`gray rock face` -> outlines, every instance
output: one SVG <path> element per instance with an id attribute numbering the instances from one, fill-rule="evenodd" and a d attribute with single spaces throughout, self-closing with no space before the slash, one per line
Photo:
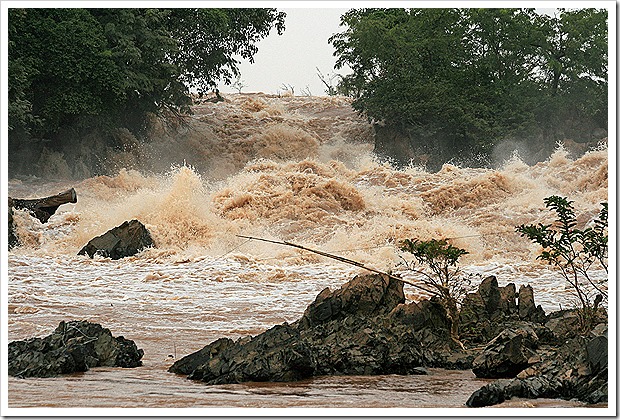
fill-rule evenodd
<path id="1" fill-rule="evenodd" d="M 150 233 L 142 223 L 137 220 L 125 221 L 122 225 L 121 225 L 110 230 L 104 234 L 94 238 L 78 252 L 78 256 L 87 254 L 91 258 L 96 254 L 115 260 L 134 255 L 146 248 L 154 246 Z"/>
<path id="2" fill-rule="evenodd" d="M 421 340 L 425 338 L 417 331 L 412 319 L 402 322 L 405 318 L 395 309 L 404 303 L 403 285 L 400 281 L 381 275 L 359 275 L 336 291 L 324 289 L 308 307 L 301 319 L 291 325 L 285 324 L 276 326 L 255 337 L 234 341 L 227 339 L 217 340 L 202 349 L 179 360 L 170 367 L 169 371 L 214 384 L 254 381 L 291 381 L 319 375 L 366 374 L 424 374 L 425 370 L 420 366 L 441 363 L 442 357 L 424 349 Z M 436 341 L 441 342 L 441 332 L 437 331 Z M 446 329 L 444 341 L 449 341 L 449 334 Z"/>
<path id="3" fill-rule="evenodd" d="M 602 324 L 586 337 L 577 337 L 568 339 L 558 348 L 550 348 L 543 352 L 539 352 L 539 361 L 518 373 L 516 378 L 500 380 L 484 386 L 472 394 L 466 404 L 471 407 L 478 407 L 494 405 L 515 397 L 524 398 L 549 398 L 576 399 L 590 403 L 606 402 L 608 398 L 607 341 L 607 330 L 606 325 Z"/>
<path id="4" fill-rule="evenodd" d="M 52 334 L 46 337 L 12 342 L 8 344 L 8 372 L 10 376 L 27 377 L 51 377 L 63 374 L 86 371 L 92 367 L 104 366 L 129 368 L 141 366 L 142 362 L 143 350 L 137 348 L 136 343 L 121 336 L 115 338 L 108 329 L 104 328 L 100 325 L 83 321 L 76 321 L 66 322 L 62 321 Z"/>
<path id="5" fill-rule="evenodd" d="M 525 325 L 517 328 L 504 330 L 487 345 L 483 352 L 474 359 L 472 370 L 477 377 L 484 378 L 508 378 L 515 377 L 517 374 L 530 365 L 529 360 L 535 356 L 538 345 L 538 337 L 533 329 Z"/>

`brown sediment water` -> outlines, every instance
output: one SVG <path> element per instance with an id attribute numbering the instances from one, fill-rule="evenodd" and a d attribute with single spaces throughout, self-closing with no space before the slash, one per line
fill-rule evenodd
<path id="1" fill-rule="evenodd" d="M 173 361 L 219 338 L 255 335 L 278 323 L 295 321 L 324 287 L 338 288 L 361 270 L 296 249 L 242 239 L 237 234 L 289 241 L 353 259 L 380 270 L 403 271 L 398 243 L 405 238 L 447 238 L 470 253 L 463 257 L 463 269 L 482 276 L 496 275 L 500 284 L 533 285 L 536 300 L 547 312 L 572 305 L 572 294 L 558 273 L 535 259 L 539 249 L 514 232 L 516 224 L 548 222 L 554 215 L 544 207 L 543 198 L 556 193 L 574 199 L 579 221 L 584 224 L 597 216 L 602 201 L 607 201 L 607 150 L 604 146 L 576 158 L 560 147 L 548 160 L 529 167 L 515 156 L 496 169 L 464 168 L 447 164 L 435 174 L 416 167 L 397 169 L 372 157 L 365 126 L 342 99 L 326 97 L 324 101 L 260 96 L 239 96 L 230 102 L 197 107 L 195 132 L 177 140 L 177 150 L 194 151 L 198 166 L 175 164 L 162 171 L 129 168 L 119 169 L 114 175 L 93 177 L 77 181 L 9 180 L 9 195 L 22 198 L 52 195 L 69 185 L 76 189 L 79 203 L 65 205 L 44 225 L 21 210 L 14 213 L 22 245 L 8 254 L 8 329 L 9 341 L 50 334 L 61 320 L 88 320 L 135 341 L 145 352 L 143 367 L 135 369 L 97 368 L 83 374 L 47 379 L 8 379 L 9 407 L 462 407 L 470 394 L 488 381 L 476 379 L 470 371 L 429 370 L 428 376 L 322 377 L 294 383 L 251 383 L 210 387 L 167 372 Z M 151 232 L 157 247 L 119 261 L 75 255 L 88 240 L 129 219 L 140 219 Z M 506 407 L 576 407 L 581 403 L 555 400 L 515 401 L 501 404 Z M 420 299 L 415 289 L 404 286 L 408 299 Z M 156 148 L 157 141 L 143 147 Z"/>

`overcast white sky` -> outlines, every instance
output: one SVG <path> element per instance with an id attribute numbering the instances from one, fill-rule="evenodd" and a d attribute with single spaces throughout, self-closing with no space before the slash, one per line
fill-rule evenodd
<path id="1" fill-rule="evenodd" d="M 333 54 L 333 47 L 328 42 L 328 38 L 335 33 L 340 32 L 345 28 L 339 27 L 340 17 L 348 8 L 328 8 L 329 3 L 325 2 L 326 6 L 319 8 L 278 8 L 288 14 L 285 21 L 286 29 L 283 35 L 278 36 L 275 29 L 271 31 L 270 35 L 257 44 L 259 50 L 255 57 L 255 63 L 251 64 L 244 60 L 240 66 L 241 80 L 245 85 L 241 92 L 262 92 L 275 94 L 283 90 L 281 85 L 286 84 L 294 87 L 295 95 L 300 95 L 302 90 L 308 89 L 313 96 L 325 95 L 325 87 L 320 80 L 317 74 L 317 66 L 325 77 L 334 73 L 335 58 Z M 221 86 L 221 92 L 238 92 L 235 88 Z M 345 73 L 345 70 L 337 72 Z"/>
<path id="2" fill-rule="evenodd" d="M 294 95 L 303 95 L 302 89 L 316 96 L 326 95 L 325 87 L 317 75 L 317 66 L 326 77 L 335 73 L 346 74 L 349 68 L 334 71 L 335 58 L 333 54 L 334 49 L 328 42 L 329 36 L 347 29 L 339 26 L 340 16 L 352 7 L 487 7 L 535 7 L 542 13 L 549 13 L 558 7 L 609 7 L 609 2 L 555 1 L 468 1 L 456 2 L 452 1 L 430 2 L 426 1 L 412 2 L 408 1 L 368 2 L 301 2 L 302 6 L 296 6 L 295 2 L 290 2 L 262 5 L 261 7 L 275 7 L 286 12 L 287 16 L 285 21 L 286 29 L 283 35 L 278 36 L 274 28 L 270 35 L 258 43 L 258 52 L 254 57 L 255 61 L 252 65 L 244 59 L 239 67 L 241 72 L 242 92 L 260 92 L 276 94 L 283 91 L 283 84 L 294 87 Z M 218 89 L 223 92 L 238 92 L 235 88 L 221 84 Z"/>

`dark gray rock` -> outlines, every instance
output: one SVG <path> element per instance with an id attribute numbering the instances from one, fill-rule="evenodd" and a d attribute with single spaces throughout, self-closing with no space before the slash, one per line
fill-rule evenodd
<path id="1" fill-rule="evenodd" d="M 87 371 L 91 367 L 103 366 L 132 368 L 142 365 L 143 350 L 137 348 L 136 343 L 121 336 L 114 338 L 109 329 L 103 328 L 100 324 L 90 323 L 86 321 L 62 321 L 52 334 L 46 337 L 12 342 L 8 344 L 8 372 L 10 376 L 27 377 L 50 377 L 70 373 Z"/>
<path id="2" fill-rule="evenodd" d="M 435 296 L 429 300 L 422 300 L 419 302 L 413 302 L 406 304 L 400 304 L 393 309 L 389 315 L 391 319 L 396 322 L 410 325 L 416 330 L 421 330 L 427 328 L 434 330 L 443 330 L 448 332 L 451 326 L 446 310 Z"/>
<path id="3" fill-rule="evenodd" d="M 301 319 L 291 325 L 285 324 L 276 326 L 255 337 L 236 341 L 221 338 L 200 350 L 179 360 L 170 367 L 169 371 L 212 384 L 232 383 L 250 381 L 291 381 L 318 375 L 365 374 L 425 374 L 421 366 L 441 362 L 441 357 L 428 350 L 424 350 L 412 323 L 394 322 L 389 314 L 404 302 L 403 282 L 387 276 L 371 274 L 357 276 L 337 290 L 324 289 L 308 307 Z"/>
<path id="4" fill-rule="evenodd" d="M 42 223 L 46 223 L 52 215 L 54 215 L 60 205 L 77 202 L 77 195 L 75 190 L 72 188 L 53 196 L 46 197 L 35 199 L 10 199 L 9 204 L 12 207 L 16 209 L 25 209 L 27 210 Z"/>
<path id="5" fill-rule="evenodd" d="M 300 321 L 302 328 L 311 327 L 335 320 L 341 320 L 351 315 L 362 316 L 370 315 L 375 316 L 386 313 L 405 301 L 402 282 L 388 276 L 376 275 L 369 276 L 357 276 L 337 290 L 332 292 L 329 288 L 324 289 L 308 307 Z"/>
<path id="6" fill-rule="evenodd" d="M 608 368 L 608 328 L 606 324 L 599 324 L 593 331 L 592 333 L 594 337 L 586 344 L 586 363 L 592 372 L 598 372 Z"/>
<path id="7" fill-rule="evenodd" d="M 252 381 L 293 381 L 303 379 L 313 375 L 315 367 L 315 362 L 308 347 L 300 338 L 298 330 L 284 323 L 274 327 L 243 344 L 237 343 L 232 345 L 227 342 L 215 342 L 201 350 L 203 358 L 193 357 L 193 363 L 198 364 L 189 374 L 188 379 L 200 380 L 212 384 L 237 383 Z M 170 368 L 170 372 L 186 372 L 188 366 L 186 362 L 183 370 L 179 369 L 174 365 Z"/>
<path id="8" fill-rule="evenodd" d="M 518 308 L 519 318 L 523 320 L 541 323 L 544 323 L 546 319 L 545 313 L 541 306 L 537 306 L 535 305 L 533 289 L 530 285 L 520 286 L 518 297 Z"/>
<path id="9" fill-rule="evenodd" d="M 467 294 L 462 303 L 460 314 L 460 321 L 461 339 L 468 343 L 477 344 L 487 343 L 505 329 L 517 326 L 522 322 L 543 324 L 547 318 L 545 313 L 541 306 L 535 306 L 533 290 L 530 286 L 522 286 L 516 294 L 515 284 L 511 283 L 499 288 L 496 276 L 489 276 L 482 281 L 477 291 Z"/>
<path id="10" fill-rule="evenodd" d="M 509 378 L 514 377 L 525 368 L 529 366 L 529 360 L 536 355 L 536 349 L 538 346 L 538 337 L 533 329 L 525 325 L 515 329 L 507 329 L 503 331 L 489 343 L 481 354 L 476 357 L 473 363 L 472 371 L 477 377 L 484 378 Z"/>
<path id="11" fill-rule="evenodd" d="M 565 340 L 561 346 L 556 348 L 548 348 L 544 351 L 538 351 L 539 361 L 519 373 L 516 378 L 500 380 L 486 385 L 472 394 L 466 404 L 471 407 L 478 407 L 494 405 L 512 398 L 559 398 L 568 400 L 575 399 L 590 403 L 606 402 L 608 398 L 608 374 L 606 358 L 606 328 L 601 326 L 585 337 L 579 336 Z"/>
<path id="12" fill-rule="evenodd" d="M 92 258 L 95 254 L 110 258 L 114 260 L 134 255 L 146 248 L 155 246 L 150 233 L 142 223 L 137 220 L 125 221 L 122 225 L 114 228 L 102 235 L 91 239 L 78 253 L 78 255 L 87 255 Z"/>

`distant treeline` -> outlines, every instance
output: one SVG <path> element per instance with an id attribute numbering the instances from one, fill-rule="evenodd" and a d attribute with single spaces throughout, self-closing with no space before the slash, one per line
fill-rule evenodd
<path id="1" fill-rule="evenodd" d="M 532 143 L 545 142 L 552 145 L 565 137 L 580 142 L 592 140 L 592 132 L 604 133 L 607 126 L 607 51 L 608 45 L 607 10 L 590 9 L 558 9 L 553 15 L 537 13 L 534 9 L 365 9 L 351 10 L 340 18 L 346 30 L 331 37 L 329 42 L 336 48 L 337 66 L 349 66 L 354 72 L 343 77 L 338 86 L 339 92 L 354 97 L 353 106 L 378 124 L 378 147 L 383 141 L 386 150 L 402 161 L 407 161 L 407 145 L 413 156 L 426 152 L 442 159 L 488 156 L 496 145 L 507 139 L 529 137 Z M 394 142 L 410 142 L 395 148 Z"/>
<path id="2" fill-rule="evenodd" d="M 51 148 L 58 149 L 61 142 L 73 142 L 96 131 L 104 132 L 121 127 L 138 134 L 144 128 L 150 114 L 165 112 L 185 112 L 190 102 L 189 89 L 206 92 L 221 82 L 230 83 L 238 74 L 238 56 L 251 61 L 257 51 L 256 42 L 267 36 L 274 26 L 280 35 L 284 30 L 285 13 L 269 8 L 241 9 L 229 8 L 173 9 L 17 8 L 8 10 L 8 76 L 9 134 L 12 151 L 19 149 L 19 142 L 29 142 L 34 148 L 43 141 Z"/>

